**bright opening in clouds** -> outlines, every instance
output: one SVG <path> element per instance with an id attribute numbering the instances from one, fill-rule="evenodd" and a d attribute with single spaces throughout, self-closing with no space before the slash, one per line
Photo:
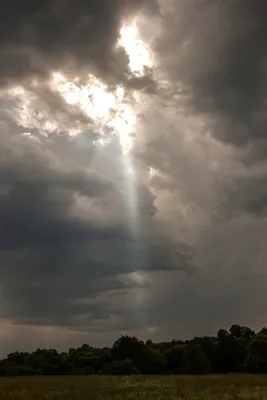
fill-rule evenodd
<path id="1" fill-rule="evenodd" d="M 130 151 L 132 146 L 132 136 L 135 132 L 136 118 L 133 108 L 127 101 L 125 97 L 125 89 L 121 86 L 117 86 L 113 92 L 109 91 L 107 86 L 93 76 L 88 76 L 88 82 L 84 85 L 78 86 L 73 82 L 69 81 L 60 73 L 54 73 L 50 83 L 52 90 L 59 92 L 66 102 L 71 105 L 76 106 L 87 116 L 92 120 L 93 128 L 102 135 L 107 134 L 107 129 L 110 134 L 114 134 L 118 136 L 121 145 L 122 151 L 126 153 Z"/>
<path id="2" fill-rule="evenodd" d="M 135 93 L 133 92 L 130 100 L 122 85 L 116 85 L 112 89 L 95 76 L 88 73 L 85 82 L 81 84 L 81 78 L 78 76 L 72 79 L 66 77 L 62 71 L 51 72 L 47 85 L 52 93 L 59 94 L 66 103 L 71 106 L 76 108 L 78 112 L 82 112 L 91 122 L 89 126 L 102 136 L 114 135 L 118 136 L 121 147 L 123 153 L 127 153 L 131 150 L 133 143 L 133 136 L 136 135 L 136 116 L 134 108 L 136 100 Z M 35 91 L 43 83 L 33 80 L 30 84 L 30 90 L 17 86 L 9 88 L 6 95 L 15 100 L 16 105 L 12 110 L 11 116 L 14 118 L 16 123 L 23 127 L 43 129 L 46 132 L 58 132 L 65 129 L 70 135 L 80 133 L 79 127 L 68 128 L 67 125 L 51 115 L 51 111 L 40 110 Z M 144 75 L 146 67 L 153 67 L 151 55 L 145 43 L 139 36 L 136 24 L 128 25 L 123 24 L 120 33 L 120 38 L 118 42 L 118 46 L 123 48 L 126 52 L 129 58 L 129 68 L 132 74 L 139 76 Z M 105 142 L 101 136 L 98 142 L 103 144 Z"/>
<path id="3" fill-rule="evenodd" d="M 153 67 L 152 55 L 150 50 L 148 46 L 139 36 L 138 29 L 135 21 L 132 25 L 128 25 L 124 24 L 120 31 L 120 38 L 117 46 L 124 48 L 129 58 L 129 66 L 130 70 L 133 74 L 137 76 L 141 76 L 145 74 L 145 69 Z"/>

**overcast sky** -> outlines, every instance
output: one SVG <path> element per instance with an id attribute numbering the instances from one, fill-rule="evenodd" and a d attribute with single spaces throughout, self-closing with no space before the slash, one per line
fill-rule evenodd
<path id="1" fill-rule="evenodd" d="M 163 340 L 191 338 L 196 335 L 212 334 L 235 323 L 258 329 L 266 324 L 267 188 L 266 94 L 267 50 L 266 0 L 49 0 L 45 2 L 8 0 L 1 5 L 0 22 L 0 299 L 0 356 L 12 350 L 30 350 L 46 346 L 64 349 L 86 342 L 96 346 L 110 345 L 120 334 L 133 334 L 142 339 Z M 85 84 L 89 73 L 107 85 L 111 93 L 118 87 L 124 88 L 127 103 L 137 120 L 132 137 L 132 148 L 124 155 L 117 135 L 105 131 L 105 143 L 99 142 L 102 134 L 91 115 L 65 101 L 61 92 L 52 87 L 50 76 L 58 70 L 72 82 L 77 78 L 80 85 Z M 130 23 L 136 17 L 138 32 L 153 58 L 153 63 L 139 76 L 130 71 L 127 50 L 117 46 L 122 25 Z"/>

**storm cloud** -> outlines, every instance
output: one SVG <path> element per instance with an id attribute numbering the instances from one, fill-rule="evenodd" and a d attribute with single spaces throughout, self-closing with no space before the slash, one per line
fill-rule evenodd
<path id="1" fill-rule="evenodd" d="M 265 137 L 266 121 L 265 110 L 266 88 L 266 26 L 265 22 L 266 8 L 266 3 L 261 0 L 254 1 L 248 0 L 227 1 L 219 0 L 199 2 L 194 0 L 185 1 L 181 0 L 173 4 L 172 8 L 163 21 L 163 35 L 157 45 L 157 50 L 162 64 L 167 71 L 173 85 L 174 94 L 189 98 L 188 104 L 192 110 L 209 118 L 210 128 L 217 139 L 237 145 L 242 146 Z"/>
<path id="2" fill-rule="evenodd" d="M 266 290 L 266 185 L 267 181 L 266 138 L 266 5 L 264 0 L 236 0 L 86 1 L 70 1 L 3 3 L 0 15 L 0 70 L 1 102 L 0 147 L 0 259 L 1 342 L 6 349 L 52 346 L 74 346 L 86 341 L 98 345 L 110 344 L 121 333 L 135 334 L 145 339 L 161 340 L 216 333 L 217 329 L 237 323 L 259 328 L 266 323 L 266 307 L 263 300 Z M 127 102 L 138 116 L 132 150 L 123 156 L 118 138 L 106 132 L 102 144 L 92 118 L 51 88 L 49 77 L 55 71 L 60 71 L 71 80 L 78 76 L 82 84 L 90 73 L 105 83 L 114 94 L 117 86 L 124 88 Z M 152 51 L 154 65 L 141 76 L 134 75 L 129 69 L 129 57 L 124 49 L 116 47 L 122 23 L 129 21 L 138 14 L 139 30 Z M 10 92 L 14 87 L 24 88 L 13 99 Z M 49 122 L 56 128 L 49 131 Z"/>
<path id="3" fill-rule="evenodd" d="M 123 49 L 116 49 L 116 45 L 119 35 L 119 30 L 122 18 L 131 16 L 140 11 L 151 13 L 157 12 L 156 2 L 148 0 L 116 0 L 111 2 L 106 0 L 94 1 L 79 0 L 74 2 L 66 0 L 48 1 L 38 3 L 28 0 L 20 4 L 15 1 L 6 1 L 1 5 L 0 51 L 1 57 L 0 82 L 3 86 L 15 80 L 26 79 L 30 76 L 46 75 L 52 69 L 62 69 L 68 72 L 79 69 L 80 76 L 84 70 L 90 70 L 111 83 L 124 81 L 138 86 L 138 80 L 129 74 L 127 66 L 127 56 Z M 144 81 L 143 77 L 140 82 Z"/>

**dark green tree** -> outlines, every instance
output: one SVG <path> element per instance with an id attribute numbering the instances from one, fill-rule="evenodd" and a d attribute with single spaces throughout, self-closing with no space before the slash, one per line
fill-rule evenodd
<path id="1" fill-rule="evenodd" d="M 185 361 L 185 352 L 186 346 L 182 344 L 173 346 L 169 348 L 165 351 L 165 356 L 167 361 L 168 369 L 171 373 L 176 374 L 182 373 L 183 372 L 183 368 Z"/>
<path id="2" fill-rule="evenodd" d="M 254 336 L 254 337 L 250 342 L 248 346 L 248 355 L 245 362 L 245 368 L 248 372 L 257 373 L 266 373 L 267 371 L 267 335 L 263 334 L 258 334 Z"/>
<path id="3" fill-rule="evenodd" d="M 102 366 L 101 371 L 99 371 L 103 374 L 108 375 L 127 375 L 136 374 L 139 372 L 138 371 L 134 365 L 133 361 L 131 359 L 127 358 L 127 359 L 121 361 L 117 360 L 115 360 Z"/>
<path id="4" fill-rule="evenodd" d="M 134 363 L 140 373 L 145 374 L 163 374 L 167 373 L 168 368 L 166 359 L 165 354 L 156 349 L 149 348 L 145 345 L 143 345 L 134 356 Z"/>
<path id="5" fill-rule="evenodd" d="M 193 345 L 187 344 L 185 350 L 185 356 L 183 368 L 183 372 L 191 374 L 205 374 L 209 372 L 209 366 L 207 358 L 205 354 L 201 345 L 197 344 Z"/>
<path id="6" fill-rule="evenodd" d="M 144 343 L 136 338 L 137 337 L 132 337 L 125 335 L 127 336 L 122 336 L 114 342 L 111 352 L 112 356 L 113 359 L 121 361 L 127 359 L 127 358 L 132 359 L 144 345 Z"/>

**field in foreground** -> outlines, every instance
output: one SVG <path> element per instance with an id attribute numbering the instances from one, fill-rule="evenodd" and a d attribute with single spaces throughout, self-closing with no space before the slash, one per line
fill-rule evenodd
<path id="1" fill-rule="evenodd" d="M 267 400 L 267 376 L 259 375 L 230 375 L 226 376 L 181 376 L 154 376 L 149 377 L 145 376 L 125 377 L 94 376 L 80 377 L 42 377 L 6 378 L 0 378 L 0 400 L 85 400 L 89 399 L 102 400 L 112 399 L 116 400 L 129 399 L 142 399 L 153 400 L 164 399 L 169 400 L 173 399 L 190 400 L 246 400 L 250 399 L 257 400 Z"/>

